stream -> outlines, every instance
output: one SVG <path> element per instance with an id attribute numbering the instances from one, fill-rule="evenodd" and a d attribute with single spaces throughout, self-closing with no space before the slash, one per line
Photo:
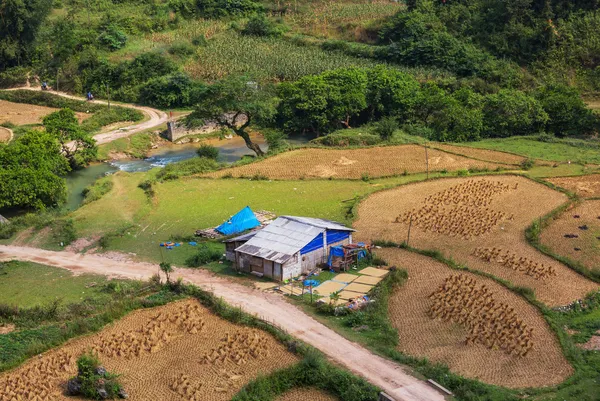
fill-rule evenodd
<path id="1" fill-rule="evenodd" d="M 157 167 L 162 168 L 168 164 L 189 159 L 196 157 L 196 149 L 203 144 L 211 144 L 219 149 L 219 161 L 229 163 L 239 160 L 242 156 L 255 154 L 247 148 L 242 138 L 236 136 L 230 139 L 222 139 L 214 138 L 206 140 L 200 143 L 180 145 L 169 144 L 154 151 L 145 159 L 122 159 L 109 162 L 92 164 L 86 168 L 72 172 L 66 177 L 68 194 L 64 208 L 71 211 L 77 209 L 81 204 L 84 198 L 82 194 L 83 189 L 94 183 L 100 177 L 119 171 L 132 172 L 144 172 Z M 259 136 L 252 139 L 255 143 L 259 144 L 264 151 L 268 151 L 268 146 L 263 138 Z M 289 138 L 288 143 L 296 145 L 306 143 L 308 139 L 301 137 Z"/>

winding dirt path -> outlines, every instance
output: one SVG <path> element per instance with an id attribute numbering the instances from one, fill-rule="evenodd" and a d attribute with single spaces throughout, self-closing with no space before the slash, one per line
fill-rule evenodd
<path id="1" fill-rule="evenodd" d="M 221 297 L 228 303 L 276 324 L 291 335 L 317 348 L 334 361 L 366 379 L 400 401 L 443 401 L 444 396 L 428 384 L 410 375 L 407 368 L 376 355 L 361 346 L 346 339 L 309 316 L 277 294 L 266 293 L 232 282 L 201 269 L 175 269 L 172 277 L 181 277 L 187 282 L 192 283 Z M 67 269 L 77 274 L 84 273 L 102 274 L 107 276 L 143 280 L 158 272 L 158 266 L 153 264 L 115 261 L 102 256 L 49 251 L 34 248 L 0 245 L 0 260 L 16 259 L 34 262 Z"/>
<path id="2" fill-rule="evenodd" d="M 139 110 L 149 117 L 148 119 L 139 123 L 130 125 L 106 132 L 97 134 L 93 136 L 98 145 L 107 143 L 117 139 L 127 137 L 136 133 L 155 127 L 164 123 L 169 119 L 165 112 L 153 108 L 123 103 L 113 103 L 116 107 L 117 106 Z M 75 100 L 86 101 L 85 98 L 75 96 L 62 92 L 52 91 L 48 93 Z M 41 88 L 33 87 L 26 87 L 12 88 L 7 90 L 24 90 L 41 91 Z M 108 104 L 106 101 L 100 100 L 94 100 L 94 104 Z"/>

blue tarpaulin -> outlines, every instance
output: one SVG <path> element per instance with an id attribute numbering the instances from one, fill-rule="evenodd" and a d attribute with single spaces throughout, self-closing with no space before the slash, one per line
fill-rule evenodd
<path id="1" fill-rule="evenodd" d="M 247 206 L 241 210 L 221 225 L 216 228 L 216 231 L 224 235 L 231 235 L 240 233 L 246 230 L 254 228 L 260 226 L 260 223 L 250 208 Z"/>
<path id="2" fill-rule="evenodd" d="M 344 255 L 344 251 L 342 247 L 343 246 L 332 246 L 334 247 L 330 247 L 330 251 L 328 261 L 327 263 L 330 268 L 332 265 L 332 260 L 334 256 L 343 257 Z"/>

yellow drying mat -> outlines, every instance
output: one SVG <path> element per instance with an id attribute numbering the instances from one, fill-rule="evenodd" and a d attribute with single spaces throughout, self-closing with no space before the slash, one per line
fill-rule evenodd
<path id="1" fill-rule="evenodd" d="M 340 292 L 340 299 L 349 300 L 349 299 L 353 299 L 364 296 L 366 294 L 357 292 L 349 291 L 348 291 L 345 290 Z"/>
<path id="2" fill-rule="evenodd" d="M 361 276 L 354 281 L 353 280 L 353 284 L 364 284 L 373 285 L 373 286 L 377 284 L 384 279 L 380 277 L 375 277 L 364 275 L 365 276 Z"/>
<path id="3" fill-rule="evenodd" d="M 340 290 L 347 285 L 343 283 L 336 282 L 329 280 L 322 283 L 318 286 L 313 288 L 313 294 L 316 292 L 319 296 L 329 297 L 329 295 Z"/>
<path id="4" fill-rule="evenodd" d="M 367 267 L 359 272 L 359 274 L 371 276 L 376 277 L 383 277 L 387 275 L 389 271 L 387 270 L 374 268 L 372 267 Z"/>
<path id="5" fill-rule="evenodd" d="M 345 287 L 344 290 L 362 293 L 367 293 L 374 287 L 371 285 L 357 283 L 352 283 Z"/>
<path id="6" fill-rule="evenodd" d="M 299 287 L 294 287 L 289 284 L 279 288 L 279 290 L 285 294 L 292 295 L 302 295 L 302 289 Z"/>
<path id="7" fill-rule="evenodd" d="M 353 274 L 343 273 L 341 274 L 339 274 L 332 279 L 333 280 L 340 282 L 346 283 L 350 283 L 352 282 L 360 276 L 358 276 Z"/>

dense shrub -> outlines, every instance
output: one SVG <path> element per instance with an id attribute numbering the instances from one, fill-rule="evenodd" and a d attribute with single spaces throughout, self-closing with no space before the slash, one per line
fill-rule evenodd
<path id="1" fill-rule="evenodd" d="M 487 137 L 508 137 L 518 135 L 525 135 L 536 134 L 543 130 L 549 119 L 548 115 L 537 100 L 521 91 L 504 89 L 496 94 L 488 95 L 485 100 L 483 108 L 485 127 L 484 129 Z"/>
<path id="2" fill-rule="evenodd" d="M 205 89 L 205 86 L 201 83 L 193 81 L 184 73 L 178 72 L 171 75 L 158 77 L 151 79 L 143 85 L 139 92 L 140 102 L 146 104 L 158 107 L 166 108 L 190 106 L 196 103 Z"/>
<path id="3" fill-rule="evenodd" d="M 546 127 L 546 131 L 554 134 L 560 137 L 569 136 L 575 136 L 589 133 L 599 129 L 598 119 L 586 105 L 576 89 L 561 85 L 540 87 L 535 93 L 536 98 L 549 117 Z"/>
<path id="4" fill-rule="evenodd" d="M 181 57 L 188 57 L 194 54 L 196 51 L 195 47 L 191 44 L 186 42 L 179 42 L 174 44 L 168 49 L 169 54 L 175 55 Z"/>
<path id="5" fill-rule="evenodd" d="M 109 24 L 103 28 L 98 37 L 98 42 L 105 47 L 112 51 L 118 50 L 125 46 L 127 39 L 126 35 L 119 27 L 114 24 Z"/>
<path id="6" fill-rule="evenodd" d="M 346 133 L 342 130 L 313 140 L 310 142 L 317 144 L 328 146 L 340 147 L 353 146 L 372 146 L 381 143 L 381 139 L 379 135 L 375 135 L 367 133 Z"/>
<path id="7" fill-rule="evenodd" d="M 282 29 L 269 19 L 262 13 L 259 13 L 252 16 L 248 21 L 241 33 L 245 35 L 261 36 L 266 37 L 279 37 L 284 33 Z"/>
<path id="8" fill-rule="evenodd" d="M 203 144 L 198 148 L 196 152 L 199 157 L 202 157 L 210 159 L 217 160 L 217 159 L 219 155 L 219 149 L 216 147 L 211 145 L 205 144 Z"/>
<path id="9" fill-rule="evenodd" d="M 392 138 L 392 137 L 395 132 L 399 127 L 398 123 L 395 118 L 391 117 L 385 117 L 375 124 L 373 130 L 382 140 L 386 141 Z"/>
<path id="10" fill-rule="evenodd" d="M 8 88 L 21 86 L 25 84 L 27 80 L 28 69 L 24 67 L 14 67 L 0 72 L 0 88 Z"/>
<path id="11" fill-rule="evenodd" d="M 81 355 L 77 360 L 78 373 L 76 377 L 71 379 L 70 382 L 76 382 L 81 387 L 76 391 L 72 391 L 70 395 L 81 395 L 86 398 L 95 400 L 108 399 L 114 399 L 118 397 L 122 387 L 117 380 L 118 376 L 107 372 L 101 367 L 100 362 L 97 357 L 90 353 Z M 100 388 L 104 390 L 106 394 L 104 395 L 99 392 Z"/>
<path id="12" fill-rule="evenodd" d="M 199 267 L 211 262 L 220 260 L 222 256 L 222 251 L 218 249 L 212 248 L 204 244 L 200 244 L 197 253 L 185 260 L 185 265 L 189 267 Z"/>
<path id="13" fill-rule="evenodd" d="M 262 9 L 260 5 L 250 0 L 169 0 L 169 7 L 174 10 L 187 17 L 191 17 L 212 18 L 216 19 L 236 15 L 248 15 L 256 12 Z"/>
<path id="14" fill-rule="evenodd" d="M 100 199 L 103 196 L 109 192 L 113 187 L 113 182 L 111 177 L 104 177 L 99 179 L 90 186 L 86 187 L 82 192 L 84 199 L 82 203 L 84 205 Z"/>
<path id="15" fill-rule="evenodd" d="M 72 219 L 61 219 L 59 220 L 55 220 L 50 226 L 52 233 L 52 237 L 54 241 L 62 246 L 66 246 L 70 244 L 77 239 L 77 235 L 75 227 Z"/>
<path id="16" fill-rule="evenodd" d="M 169 164 L 162 169 L 156 176 L 158 180 L 172 180 L 184 176 L 204 173 L 215 170 L 220 166 L 215 160 L 202 157 L 185 160 L 185 161 L 174 163 Z"/>

